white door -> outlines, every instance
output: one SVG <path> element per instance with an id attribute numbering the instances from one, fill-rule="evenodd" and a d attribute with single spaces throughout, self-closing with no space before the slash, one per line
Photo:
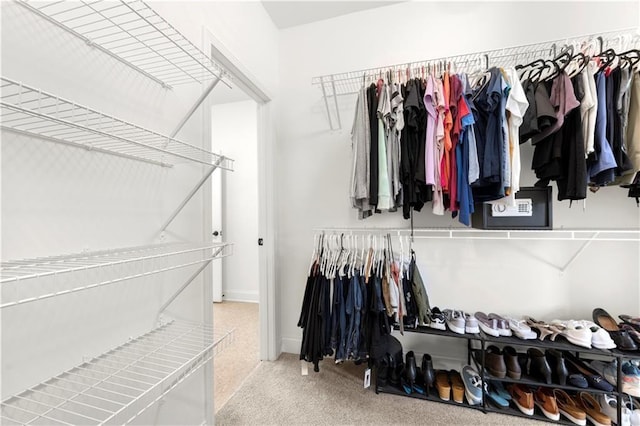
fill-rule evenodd
<path id="1" fill-rule="evenodd" d="M 223 170 L 217 170 L 211 175 L 212 193 L 212 233 L 211 238 L 214 243 L 219 243 L 223 242 L 222 213 L 223 198 L 222 194 Z M 222 290 L 222 271 L 223 259 L 211 262 L 212 268 L 213 302 L 222 302 L 223 293 Z"/>

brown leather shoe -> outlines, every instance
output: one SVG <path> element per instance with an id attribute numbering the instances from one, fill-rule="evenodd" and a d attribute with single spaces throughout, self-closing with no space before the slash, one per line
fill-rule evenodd
<path id="1" fill-rule="evenodd" d="M 585 411 L 578 407 L 576 403 L 564 390 L 558 389 L 554 389 L 553 393 L 556 399 L 556 403 L 561 414 L 568 418 L 572 422 L 578 425 L 582 426 L 586 426 L 586 415 Z"/>
<path id="2" fill-rule="evenodd" d="M 520 411 L 525 414 L 530 416 L 534 414 L 534 399 L 533 394 L 529 388 L 525 385 L 519 384 L 514 384 L 508 387 L 508 389 L 512 397 L 512 399 Z"/>
<path id="3" fill-rule="evenodd" d="M 493 345 L 489 345 L 486 349 L 485 354 L 485 366 L 491 375 L 498 378 L 506 378 L 507 368 L 503 356 L 500 350 L 497 346 Z"/>
<path id="4" fill-rule="evenodd" d="M 557 405 L 555 397 L 552 390 L 548 388 L 539 387 L 534 394 L 534 402 L 536 406 L 538 406 L 545 416 L 546 417 L 557 422 L 560 418 L 560 412 Z"/>
<path id="5" fill-rule="evenodd" d="M 456 403 L 462 403 L 463 401 L 465 389 L 463 381 L 461 376 L 459 372 L 454 370 L 450 370 L 449 377 L 451 385 L 451 391 L 453 399 Z"/>
<path id="6" fill-rule="evenodd" d="M 579 408 L 585 411 L 587 417 L 594 425 L 599 426 L 611 426 L 611 419 L 603 413 L 599 404 L 595 398 L 589 393 L 583 391 L 579 393 L 576 397 L 576 402 Z"/>
<path id="7" fill-rule="evenodd" d="M 451 386 L 449 380 L 449 375 L 447 371 L 442 370 L 438 370 L 436 374 L 435 383 L 436 381 L 436 387 L 438 391 L 439 396 L 442 400 L 449 401 L 451 392 Z"/>
<path id="8" fill-rule="evenodd" d="M 518 380 L 521 378 L 521 369 L 520 365 L 518 361 L 518 355 L 514 347 L 509 346 L 505 346 L 502 351 L 504 360 L 506 366 L 507 374 L 510 378 Z"/>

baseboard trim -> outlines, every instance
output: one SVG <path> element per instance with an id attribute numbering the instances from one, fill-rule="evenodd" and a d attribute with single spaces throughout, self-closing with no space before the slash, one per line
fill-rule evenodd
<path id="1" fill-rule="evenodd" d="M 223 301 L 245 302 L 250 303 L 259 303 L 259 295 L 257 291 L 228 290 L 223 290 Z"/>
<path id="2" fill-rule="evenodd" d="M 282 338 L 281 352 L 284 353 L 300 354 L 301 343 L 301 339 L 286 338 Z"/>

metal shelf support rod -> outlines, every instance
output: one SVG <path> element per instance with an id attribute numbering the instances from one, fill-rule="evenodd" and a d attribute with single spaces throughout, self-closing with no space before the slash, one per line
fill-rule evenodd
<path id="1" fill-rule="evenodd" d="M 212 259 L 209 259 L 207 262 L 202 264 L 187 280 L 159 309 L 158 318 L 162 314 L 171 303 L 182 293 L 201 272 L 211 263 Z M 219 250 L 214 254 L 214 258 L 218 254 L 220 250 Z"/>
<path id="2" fill-rule="evenodd" d="M 164 232 L 171 223 L 175 218 L 182 210 L 190 200 L 199 190 L 204 184 L 225 158 L 224 156 L 219 156 L 215 163 L 207 172 L 190 192 L 187 196 L 160 229 L 160 233 Z"/>
<path id="3" fill-rule="evenodd" d="M 220 77 L 216 77 L 203 92 L 176 127 L 170 134 L 170 138 L 174 138 L 184 125 L 207 97 L 215 87 L 221 80 Z"/>

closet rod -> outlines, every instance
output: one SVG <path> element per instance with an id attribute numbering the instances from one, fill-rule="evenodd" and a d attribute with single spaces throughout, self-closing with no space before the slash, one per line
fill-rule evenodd
<path id="1" fill-rule="evenodd" d="M 339 130 L 341 126 L 334 128 L 333 121 L 340 122 L 340 114 L 335 97 L 354 94 L 362 87 L 363 77 L 374 77 L 390 71 L 395 72 L 408 70 L 419 71 L 425 67 L 448 63 L 453 64 L 453 71 L 458 71 L 495 66 L 514 66 L 528 55 L 535 54 L 544 57 L 553 57 L 558 48 L 566 44 L 577 42 L 592 42 L 598 40 L 598 49 L 612 47 L 617 42 L 621 44 L 624 36 L 632 36 L 633 43 L 637 44 L 639 31 L 636 27 L 575 36 L 542 42 L 481 51 L 470 53 L 396 64 L 312 77 L 312 85 L 319 86 L 323 94 L 324 102 L 329 119 L 331 130 Z M 331 108 L 327 98 L 334 98 L 335 108 Z"/>
<path id="2" fill-rule="evenodd" d="M 458 239 L 491 240 L 526 240 L 549 241 L 616 241 L 621 242 L 630 241 L 635 242 L 640 241 L 640 229 L 579 229 L 531 230 L 492 230 L 457 228 L 414 228 L 414 239 Z M 314 232 L 338 233 L 349 234 L 357 233 L 384 234 L 391 234 L 395 236 L 411 236 L 411 229 L 407 228 L 314 228 Z"/>

